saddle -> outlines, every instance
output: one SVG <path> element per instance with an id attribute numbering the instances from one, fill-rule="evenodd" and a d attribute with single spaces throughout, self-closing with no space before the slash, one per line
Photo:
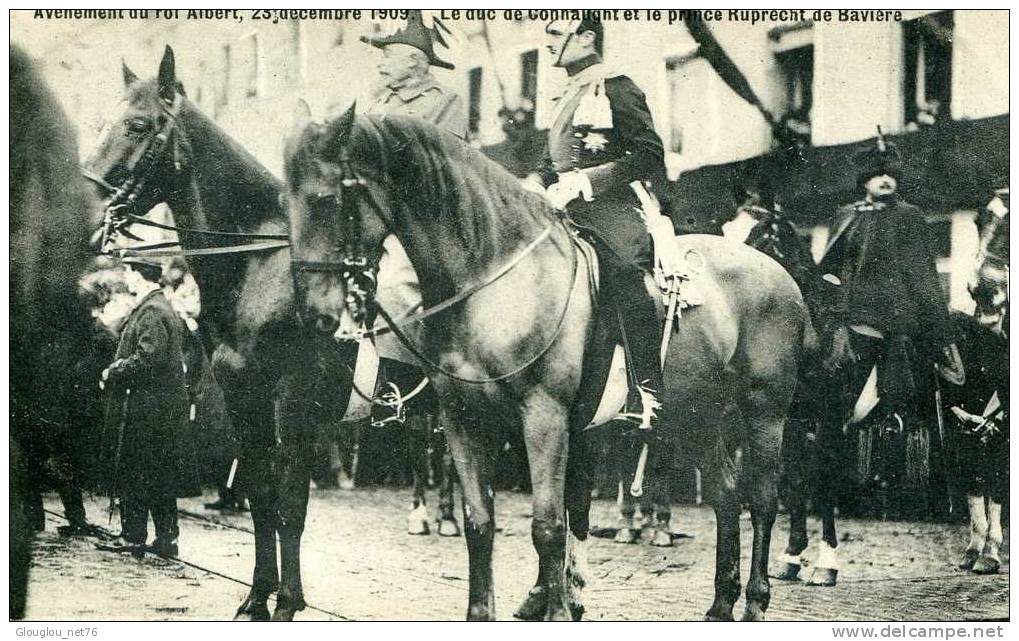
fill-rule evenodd
<path id="1" fill-rule="evenodd" d="M 591 295 L 596 317 L 595 326 L 585 352 L 579 398 L 572 408 L 571 425 L 583 429 L 603 425 L 615 420 L 631 420 L 635 417 L 625 406 L 629 388 L 627 373 L 626 354 L 621 341 L 622 331 L 619 317 L 611 303 L 602 300 L 600 284 L 600 254 L 613 251 L 595 230 L 570 222 L 575 232 L 574 241 L 587 267 Z M 676 251 L 669 261 L 664 262 L 658 259 L 651 262 L 657 266 L 652 270 L 644 269 L 646 290 L 656 303 L 659 321 L 670 333 L 681 315 L 681 310 L 702 304 L 704 299 L 697 276 L 703 271 L 704 261 L 700 255 L 675 256 Z M 671 267 L 667 273 L 663 267 L 666 263 Z M 657 249 L 665 244 L 658 242 Z"/>

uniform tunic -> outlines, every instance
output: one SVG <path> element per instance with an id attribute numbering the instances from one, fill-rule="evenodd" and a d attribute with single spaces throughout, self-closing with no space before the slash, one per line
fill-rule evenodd
<path id="1" fill-rule="evenodd" d="M 593 195 L 592 203 L 577 197 L 566 209 L 575 222 L 594 228 L 622 258 L 632 261 L 645 259 L 648 251 L 648 232 L 638 213 L 642 203 L 629 183 L 636 181 L 661 181 L 665 175 L 663 147 L 654 125 L 644 94 L 627 75 L 607 75 L 602 64 L 594 64 L 576 75 L 556 106 L 541 173 L 545 185 L 557 182 L 559 174 L 575 170 L 583 172 L 590 179 Z"/>
<path id="2" fill-rule="evenodd" d="M 462 100 L 458 94 L 438 82 L 428 74 L 419 83 L 394 90 L 387 88 L 378 95 L 365 112 L 369 114 L 384 114 L 414 116 L 422 119 L 448 131 L 461 138 L 465 138 L 467 133 L 467 121 Z"/>
<path id="3" fill-rule="evenodd" d="M 931 356 L 952 342 L 953 334 L 946 303 L 939 281 L 928 231 L 919 208 L 897 199 L 888 204 L 862 201 L 840 208 L 836 214 L 830 241 L 820 264 L 821 272 L 836 275 L 842 283 L 837 311 L 847 326 L 866 326 L 877 330 L 886 337 L 897 335 L 910 337 L 919 349 Z"/>
<path id="4" fill-rule="evenodd" d="M 129 316 L 122 330 L 115 363 L 109 371 L 107 408 L 103 444 L 104 468 L 112 481 L 108 485 L 115 496 L 144 499 L 162 496 L 184 497 L 200 495 L 200 487 L 194 438 L 188 419 L 189 402 L 186 390 L 180 329 L 181 323 L 162 291 L 154 290 L 145 296 Z M 122 422 L 124 428 L 118 457 L 117 444 Z"/>

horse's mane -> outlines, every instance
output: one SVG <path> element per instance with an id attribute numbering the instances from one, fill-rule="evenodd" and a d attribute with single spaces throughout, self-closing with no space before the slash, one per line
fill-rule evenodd
<path id="1" fill-rule="evenodd" d="M 214 171 L 230 177 L 230 183 L 243 189 L 243 194 L 229 193 L 225 188 L 220 196 L 230 204 L 229 209 L 243 226 L 252 227 L 268 219 L 285 220 L 277 197 L 283 188 L 282 182 L 275 176 L 249 152 L 187 98 L 186 94 L 178 122 L 186 122 L 189 133 L 185 144 L 192 149 L 204 148 L 205 157 L 215 157 L 215 167 L 203 166 L 197 168 L 206 173 Z M 129 90 L 127 98 L 132 104 L 151 105 L 160 103 L 158 84 L 155 78 L 147 81 L 134 84 Z M 183 94 L 183 87 L 178 84 L 178 89 Z"/>
<path id="2" fill-rule="evenodd" d="M 518 179 L 498 164 L 451 134 L 420 119 L 409 117 L 368 115 L 356 118 L 346 146 L 359 171 L 366 171 L 389 185 L 413 216 L 448 222 L 447 228 L 455 230 L 464 249 L 481 262 L 491 259 L 517 247 L 521 241 L 534 238 L 536 229 L 543 229 L 556 215 L 543 198 L 522 188 Z M 292 185 L 300 181 L 302 169 L 316 157 L 327 160 L 336 153 L 335 142 L 323 135 L 329 127 L 312 127 L 306 130 L 288 158 L 287 177 Z"/>
<path id="3" fill-rule="evenodd" d="M 53 303 L 56 297 L 76 296 L 77 281 L 88 259 L 88 217 L 94 205 L 80 172 L 76 134 L 58 101 L 48 88 L 29 56 L 12 45 L 10 52 L 10 157 L 11 236 L 12 266 L 18 276 L 11 287 L 19 285 L 31 290 L 21 294 L 38 298 L 40 304 Z"/>

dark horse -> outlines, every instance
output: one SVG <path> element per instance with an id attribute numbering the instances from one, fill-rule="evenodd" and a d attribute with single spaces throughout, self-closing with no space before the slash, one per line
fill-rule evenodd
<path id="1" fill-rule="evenodd" d="M 468 618 L 484 620 L 496 617 L 491 555 L 494 535 L 493 451 L 499 426 L 522 431 L 530 466 L 533 494 L 532 540 L 539 559 L 537 584 L 517 613 L 522 618 L 570 619 L 582 613 L 579 597 L 583 546 L 589 530 L 590 472 L 581 431 L 595 412 L 579 398 L 603 386 L 606 368 L 595 366 L 603 351 L 592 283 L 593 267 L 581 254 L 572 231 L 540 196 L 525 191 L 509 173 L 460 141 L 423 122 L 407 118 L 355 117 L 352 109 L 326 125 L 303 125 L 288 145 L 285 165 L 296 275 L 303 280 L 301 305 L 308 315 L 337 319 L 352 308 L 361 315 L 377 310 L 426 364 L 440 398 L 447 438 L 462 482 L 469 569 Z M 744 618 L 761 619 L 770 599 L 767 564 L 770 535 L 777 509 L 777 478 L 784 417 L 795 385 L 798 360 L 810 322 L 795 284 L 776 262 L 749 248 L 717 237 L 678 237 L 677 250 L 699 268 L 704 304 L 684 311 L 670 342 L 661 424 L 684 430 L 680 446 L 694 454 L 714 491 L 718 536 L 714 601 L 707 616 L 727 620 L 739 595 L 739 494 L 736 487 L 739 449 L 754 529 L 752 566 Z M 350 265 L 373 264 L 388 233 L 398 236 L 420 278 L 424 308 L 435 310 L 424 323 L 392 320 Z M 732 422 L 723 410 L 730 405 L 740 410 Z"/>
<path id="2" fill-rule="evenodd" d="M 86 161 L 83 172 L 97 184 L 110 204 L 119 205 L 114 217 L 130 222 L 159 203 L 166 203 L 174 213 L 180 242 L 202 296 L 201 331 L 216 347 L 211 360 L 240 443 L 239 483 L 247 490 L 255 533 L 255 564 L 252 589 L 237 613 L 237 619 L 269 619 L 267 598 L 278 590 L 273 618 L 286 620 L 305 607 L 300 570 L 300 542 L 306 518 L 310 475 L 319 427 L 336 421 L 343 413 L 351 392 L 353 349 L 337 349 L 335 342 L 302 331 L 293 302 L 293 287 L 286 238 L 288 223 L 280 204 L 281 182 L 188 101 L 176 77 L 173 51 L 167 47 L 156 80 L 142 81 L 125 66 L 123 71 L 126 90 L 125 111 L 112 120 L 93 157 Z M 223 243 L 238 249 L 223 254 Z M 279 538 L 279 566 L 277 562 L 277 534 Z"/>
<path id="3" fill-rule="evenodd" d="M 809 543 L 807 524 L 808 500 L 813 499 L 814 508 L 822 523 L 822 535 L 817 559 L 806 581 L 808 585 L 833 585 L 837 576 L 837 538 L 835 512 L 839 487 L 844 480 L 844 442 L 837 381 L 817 364 L 807 361 L 802 366 L 783 441 L 783 501 L 790 519 L 788 544 L 773 573 L 774 578 L 791 581 L 800 580 L 801 558 Z M 798 285 L 820 335 L 826 337 L 830 332 L 833 317 L 828 311 L 831 286 L 824 281 L 806 245 L 787 216 L 775 204 L 746 203 L 743 209 L 758 221 L 747 234 L 746 244 L 770 256 L 786 269 Z"/>
<path id="4" fill-rule="evenodd" d="M 10 618 L 19 620 L 24 614 L 31 533 L 24 511 L 26 494 L 41 472 L 40 447 L 54 429 L 75 423 L 80 395 L 75 389 L 73 375 L 91 325 L 87 308 L 78 293 L 78 282 L 89 259 L 88 226 L 92 202 L 78 170 L 77 138 L 62 109 L 24 51 L 10 47 L 10 319 L 10 361 L 13 373 L 10 383 L 11 420 L 10 445 Z"/>

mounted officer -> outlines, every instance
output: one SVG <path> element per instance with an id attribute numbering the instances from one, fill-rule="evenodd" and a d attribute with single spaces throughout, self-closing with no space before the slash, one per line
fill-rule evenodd
<path id="1" fill-rule="evenodd" d="M 409 11 L 407 27 L 387 37 L 375 38 L 362 37 L 363 41 L 383 50 L 383 56 L 377 67 L 382 87 L 366 110 L 366 114 L 388 114 L 414 116 L 436 125 L 462 138 L 466 137 L 467 121 L 463 102 L 459 95 L 435 79 L 430 72 L 431 66 L 452 70 L 454 65 L 439 58 L 434 52 L 433 37 L 439 37 L 435 32 L 424 25 L 420 10 Z"/>
<path id="2" fill-rule="evenodd" d="M 540 173 L 546 196 L 555 208 L 564 209 L 577 224 L 594 232 L 607 250 L 600 252 L 602 280 L 606 298 L 614 303 L 621 317 L 631 376 L 630 407 L 644 418 L 642 427 L 648 427 L 658 403 L 655 396 L 663 387 L 659 348 L 661 340 L 654 302 L 646 293 L 642 266 L 650 264 L 649 231 L 639 212 L 655 203 L 646 184 L 663 180 L 665 173 L 662 143 L 656 131 L 643 93 L 629 77 L 609 70 L 598 53 L 605 34 L 600 20 L 553 21 L 546 26 L 547 46 L 555 66 L 565 69 L 569 77 L 565 91 L 556 102 L 549 131 L 547 149 Z"/>
<path id="3" fill-rule="evenodd" d="M 898 422 L 898 431 L 909 437 L 926 429 L 922 419 L 931 417 L 931 413 L 917 408 L 929 409 L 926 394 L 933 391 L 930 364 L 940 359 L 960 370 L 953 342 L 954 333 L 935 266 L 934 252 L 920 209 L 902 200 L 897 192 L 900 178 L 900 154 L 880 134 L 875 144 L 859 151 L 854 159 L 858 167 L 857 184 L 864 192 L 864 198 L 838 210 L 831 226 L 829 240 L 819 265 L 825 280 L 838 286 L 834 308 L 836 327 L 826 365 L 832 370 L 848 367 L 848 401 L 854 404 L 853 421 L 863 420 L 877 399 L 860 398 L 873 372 L 876 376 L 876 395 L 884 404 L 884 414 Z"/>
<path id="4" fill-rule="evenodd" d="M 157 260 L 149 258 L 125 258 L 125 280 L 135 297 L 136 305 L 123 326 L 115 359 L 102 373 L 101 377 L 108 393 L 103 455 L 111 495 L 121 499 L 122 533 L 110 544 L 99 544 L 100 549 L 141 555 L 146 551 L 147 523 L 150 512 L 156 529 L 156 538 L 151 550 L 164 557 L 176 556 L 178 552 L 177 498 L 196 496 L 201 493 L 194 439 L 188 420 L 189 401 L 185 386 L 181 332 L 182 324 L 159 286 L 162 266 Z"/>

